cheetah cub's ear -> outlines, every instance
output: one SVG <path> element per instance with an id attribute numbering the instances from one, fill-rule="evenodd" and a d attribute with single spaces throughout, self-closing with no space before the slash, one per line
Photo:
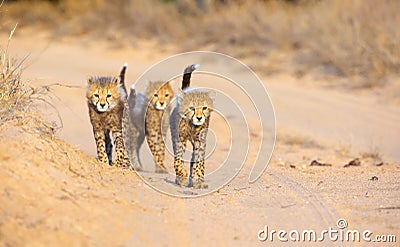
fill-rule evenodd
<path id="1" fill-rule="evenodd" d="M 117 76 L 113 78 L 112 81 L 113 84 L 119 84 L 120 82 L 120 78 L 121 77 Z"/>
<path id="2" fill-rule="evenodd" d="M 176 91 L 174 90 L 175 80 L 173 79 L 171 80 L 167 81 L 164 83 L 162 85 L 159 89 L 162 87 L 166 86 L 170 86 L 174 93 Z"/>
<path id="3" fill-rule="evenodd" d="M 185 95 L 180 88 L 179 90 L 181 90 L 181 92 L 180 93 L 176 95 L 176 107 L 180 108 L 181 110 L 178 111 L 179 116 L 182 118 L 186 118 L 185 112 L 181 111 L 184 103 L 184 99 Z"/>
<path id="4" fill-rule="evenodd" d="M 175 89 L 176 87 L 176 80 L 174 79 L 170 79 L 172 80 L 167 81 L 167 85 L 168 83 L 171 87 L 171 88 Z"/>
<path id="5" fill-rule="evenodd" d="M 176 100 L 178 105 L 182 105 L 183 103 L 185 94 L 182 92 L 181 92 L 176 96 Z"/>
<path id="6" fill-rule="evenodd" d="M 207 94 L 214 103 L 215 101 L 217 96 L 217 92 L 213 90 L 209 90 L 208 89 Z"/>
<path id="7" fill-rule="evenodd" d="M 120 76 L 116 76 L 114 77 L 113 77 L 111 82 L 114 86 L 118 87 L 119 94 L 121 102 L 127 99 L 127 94 L 125 86 L 123 82 L 122 80 L 121 82 L 121 78 Z"/>
<path id="8" fill-rule="evenodd" d="M 88 85 L 93 83 L 94 79 L 93 76 L 87 76 L 87 83 Z"/>

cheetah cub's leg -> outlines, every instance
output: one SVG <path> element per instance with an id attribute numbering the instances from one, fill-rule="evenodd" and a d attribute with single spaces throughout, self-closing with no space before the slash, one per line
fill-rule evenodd
<path id="1" fill-rule="evenodd" d="M 111 165 L 112 163 L 112 149 L 113 147 L 112 142 L 110 136 L 110 130 L 106 130 L 105 133 L 105 146 L 106 152 L 108 159 L 108 164 Z"/>
<path id="2" fill-rule="evenodd" d="M 120 129 L 116 129 L 112 131 L 115 146 L 116 154 L 116 158 L 113 162 L 112 164 L 116 166 L 129 167 L 129 160 L 127 156 L 123 141 L 122 132 Z"/>
<path id="3" fill-rule="evenodd" d="M 127 138 L 125 142 L 123 142 L 130 146 L 125 146 L 125 149 L 130 160 L 130 168 L 137 171 L 143 171 L 141 164 L 139 160 L 139 155 L 137 146 L 136 139 L 138 139 L 138 134 L 139 134 L 135 127 L 132 124 L 128 132 L 127 137 L 123 138 Z"/>
<path id="4" fill-rule="evenodd" d="M 186 141 L 183 137 L 179 137 L 179 141 L 173 143 L 174 153 L 175 154 L 174 161 L 174 167 L 176 175 L 176 183 L 181 186 L 186 186 L 188 183 L 188 174 L 184 167 L 183 162 L 183 155 L 185 151 L 186 147 Z"/>
<path id="5" fill-rule="evenodd" d="M 159 173 L 168 173 L 164 163 L 165 155 L 165 141 L 167 133 L 169 126 L 170 119 L 169 118 L 168 110 L 167 109 L 167 113 L 164 113 L 161 118 L 161 122 L 157 137 L 158 138 L 157 142 L 159 143 L 159 151 L 160 159 L 162 163 L 162 166 L 156 166 L 156 172 Z"/>
<path id="6" fill-rule="evenodd" d="M 138 159 L 137 152 L 137 145 L 136 141 L 138 134 L 139 134 L 137 129 L 134 125 L 130 116 L 130 110 L 129 105 L 125 103 L 124 108 L 122 122 L 122 135 L 125 149 L 128 161 L 126 161 L 131 170 L 142 171 L 142 169 Z"/>
<path id="7" fill-rule="evenodd" d="M 156 172 L 163 172 L 163 173 L 167 172 L 165 166 L 163 162 L 164 158 L 164 152 L 163 154 L 164 148 L 164 143 L 161 136 L 162 143 L 160 143 L 160 137 L 161 131 L 159 134 L 156 128 L 154 128 L 155 123 L 147 122 L 146 120 L 146 134 L 148 145 L 150 149 L 154 159 L 154 161 L 156 164 Z M 160 146 L 162 145 L 163 147 Z"/>
<path id="8" fill-rule="evenodd" d="M 161 129 L 159 129 L 159 131 L 157 135 L 157 147 L 158 147 L 156 152 L 158 155 L 158 159 L 155 171 L 157 173 L 168 173 L 164 163 L 165 153 L 165 145 L 164 138 L 161 132 Z"/>
<path id="9" fill-rule="evenodd" d="M 190 168 L 190 174 L 191 174 L 189 183 L 189 187 L 193 187 L 197 189 L 204 189 L 208 188 L 208 186 L 204 181 L 204 177 L 205 171 L 204 164 L 206 145 L 206 130 L 202 130 L 197 137 L 193 143 L 193 151 Z"/>
<path id="10" fill-rule="evenodd" d="M 140 159 L 140 149 L 143 143 L 145 138 L 145 133 L 144 135 L 143 131 L 140 131 L 138 134 L 137 138 L 136 147 L 136 158 L 137 156 L 139 166 L 142 167 L 142 163 Z"/>
<path id="11" fill-rule="evenodd" d="M 99 128 L 94 128 L 94 136 L 96 144 L 97 149 L 97 153 L 98 159 L 101 163 L 105 164 L 109 164 L 108 161 L 109 163 L 108 157 L 106 151 L 106 138 L 105 131 L 104 131 Z"/>

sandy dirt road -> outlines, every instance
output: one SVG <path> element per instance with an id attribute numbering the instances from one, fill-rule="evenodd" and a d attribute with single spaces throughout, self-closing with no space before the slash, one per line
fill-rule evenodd
<path id="1" fill-rule="evenodd" d="M 126 60 L 129 64 L 127 77 L 130 85 L 152 64 L 173 54 L 172 49 L 154 53 L 154 46 L 145 43 L 139 44 L 134 48 L 111 49 L 106 42 L 94 45 L 90 42 L 71 39 L 60 41 L 49 41 L 45 34 L 23 32 L 13 38 L 10 48 L 10 53 L 20 57 L 30 54 L 23 77 L 34 85 L 59 83 L 78 87 L 52 87 L 57 97 L 53 98 L 63 122 L 59 136 L 91 157 L 79 153 L 80 160 L 70 161 L 80 176 L 65 167 L 62 161 L 40 161 L 48 159 L 46 155 L 35 157 L 32 152 L 35 142 L 22 151 L 19 143 L 37 139 L 37 135 L 20 133 L 18 128 L 6 125 L 0 129 L 2 151 L 0 157 L 0 175 L 2 183 L 0 194 L 2 217 L 0 224 L 0 239 L 4 245 L 52 245 L 107 246 L 114 245 L 173 246 L 260 246 L 272 243 L 258 241 L 257 233 L 267 225 L 271 229 L 288 231 L 310 229 L 318 232 L 335 226 L 339 218 L 347 219 L 350 228 L 362 231 L 367 229 L 379 234 L 399 234 L 400 216 L 400 170 L 399 159 L 400 111 L 398 107 L 381 104 L 372 96 L 348 94 L 316 87 L 304 87 L 287 76 L 262 78 L 275 107 L 278 135 L 276 147 L 269 166 L 260 179 L 252 185 L 247 182 L 251 166 L 257 155 L 256 148 L 250 147 L 248 158 L 243 169 L 231 183 L 213 194 L 195 199 L 181 199 L 161 194 L 149 187 L 131 172 L 108 167 L 100 167 L 94 159 L 95 149 L 85 101 L 85 81 L 88 74 L 115 74 Z M 384 164 L 378 167 L 373 160 L 363 157 L 361 167 L 342 168 L 348 161 L 359 156 L 359 152 L 368 152 L 377 148 L 384 159 Z M 258 122 L 255 118 L 249 120 L 251 141 L 257 141 L 261 138 Z M 314 158 L 332 165 L 324 167 L 308 166 Z M 338 241 L 319 242 L 320 246 L 342 245 Z M 49 118 L 54 117 L 54 111 L 50 108 L 41 108 Z M 369 244 L 362 241 L 353 244 L 359 247 Z M 275 238 L 273 245 L 286 245 Z M 223 153 L 223 147 L 218 147 L 216 155 Z M 218 120 L 214 126 L 218 132 L 220 126 Z M 42 143 L 44 149 L 49 148 L 49 144 Z M 6 36 L 0 36 L 0 40 L 7 40 Z M 375 175 L 379 180 L 371 179 Z M 306 243 L 296 243 L 301 246 Z"/>

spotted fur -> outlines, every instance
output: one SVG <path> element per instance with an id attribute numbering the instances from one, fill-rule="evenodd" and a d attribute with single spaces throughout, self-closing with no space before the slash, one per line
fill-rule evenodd
<path id="1" fill-rule="evenodd" d="M 146 90 L 145 94 L 136 94 L 134 88 L 132 88 L 128 101 L 130 105 L 133 105 L 133 101 L 135 101 L 135 106 L 131 112 L 131 120 L 135 125 L 138 130 L 138 135 L 137 139 L 136 152 L 137 157 L 139 157 L 139 150 L 146 137 L 147 142 L 155 163 L 155 171 L 159 173 L 166 173 L 167 169 L 164 163 L 165 153 L 165 141 L 169 123 L 169 114 L 171 110 L 170 103 L 174 96 L 174 92 L 172 88 L 172 81 L 157 81 L 153 82 L 149 81 Z M 191 73 L 198 67 L 195 65 L 190 65 L 184 69 L 183 84 L 190 84 Z"/>
<path id="2" fill-rule="evenodd" d="M 210 116 L 213 109 L 213 92 L 199 89 L 188 89 L 190 83 L 182 82 L 182 93 L 176 97 L 178 97 L 177 104 L 171 115 L 170 122 L 171 133 L 174 153 L 174 167 L 176 175 L 176 183 L 181 186 L 188 185 L 189 187 L 200 188 L 208 188 L 208 185 L 204 182 L 205 169 L 204 164 L 205 160 L 206 142 L 207 131 L 209 126 Z M 190 174 L 185 170 L 183 162 L 183 155 L 185 151 L 187 142 L 192 143 L 193 151 L 190 166 Z"/>
<path id="3" fill-rule="evenodd" d="M 124 80 L 126 67 L 125 65 L 119 76 L 114 77 L 104 76 L 90 76 L 87 81 L 87 90 L 86 95 L 90 119 L 92 126 L 97 149 L 97 153 L 99 161 L 105 164 L 127 167 L 129 166 L 129 161 L 127 157 L 123 141 L 122 127 L 123 115 L 124 110 L 127 106 L 127 97 L 124 85 Z M 111 140 L 112 138 L 114 142 L 116 154 L 116 159 L 112 160 L 112 150 L 113 146 Z"/>
<path id="4" fill-rule="evenodd" d="M 153 82 L 149 81 L 147 87 L 145 94 L 135 94 L 132 88 L 127 102 L 132 102 L 135 97 L 135 107 L 130 111 L 131 119 L 138 131 L 136 150 L 137 157 L 139 157 L 139 151 L 146 137 L 146 139 L 149 147 L 154 159 L 155 165 L 155 171 L 159 173 L 166 173 L 167 171 L 164 161 L 165 153 L 165 144 L 164 140 L 166 136 L 166 131 L 168 128 L 169 114 L 164 115 L 165 112 L 170 112 L 170 102 L 174 95 L 170 82 L 157 81 Z"/>
<path id="5" fill-rule="evenodd" d="M 123 126 L 123 134 L 125 147 L 131 164 L 131 168 L 137 171 L 141 171 L 143 170 L 140 163 L 138 154 L 137 149 L 137 140 L 139 136 L 139 131 L 136 126 L 132 117 L 132 113 L 135 108 L 137 99 L 134 85 L 132 85 L 128 99 L 128 107 L 124 109 Z"/>

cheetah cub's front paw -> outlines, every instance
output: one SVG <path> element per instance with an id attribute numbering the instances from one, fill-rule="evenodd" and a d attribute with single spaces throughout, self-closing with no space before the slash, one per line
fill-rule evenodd
<path id="1" fill-rule="evenodd" d="M 113 161 L 111 165 L 117 167 L 125 168 L 129 168 L 129 165 L 120 160 L 117 159 Z"/>
<path id="2" fill-rule="evenodd" d="M 132 165 L 131 164 L 130 169 L 137 172 L 142 172 L 143 170 L 143 168 L 141 166 L 137 165 Z"/>
<path id="3" fill-rule="evenodd" d="M 188 187 L 192 187 L 196 189 L 207 189 L 208 187 L 207 183 L 205 183 L 203 178 L 194 178 L 190 179 Z"/>
<path id="4" fill-rule="evenodd" d="M 175 181 L 177 185 L 182 186 L 186 186 L 188 183 L 188 177 L 186 177 L 176 176 L 176 180 Z"/>
<path id="5" fill-rule="evenodd" d="M 109 158 L 99 158 L 98 156 L 97 160 L 104 165 L 111 165 L 108 159 Z"/>
<path id="6" fill-rule="evenodd" d="M 157 166 L 156 165 L 155 172 L 156 173 L 163 173 L 161 174 L 169 173 L 167 172 L 169 171 L 164 168 Z"/>
<path id="7" fill-rule="evenodd" d="M 112 161 L 111 166 L 118 167 L 122 166 L 121 165 L 120 162 L 114 161 Z"/>

